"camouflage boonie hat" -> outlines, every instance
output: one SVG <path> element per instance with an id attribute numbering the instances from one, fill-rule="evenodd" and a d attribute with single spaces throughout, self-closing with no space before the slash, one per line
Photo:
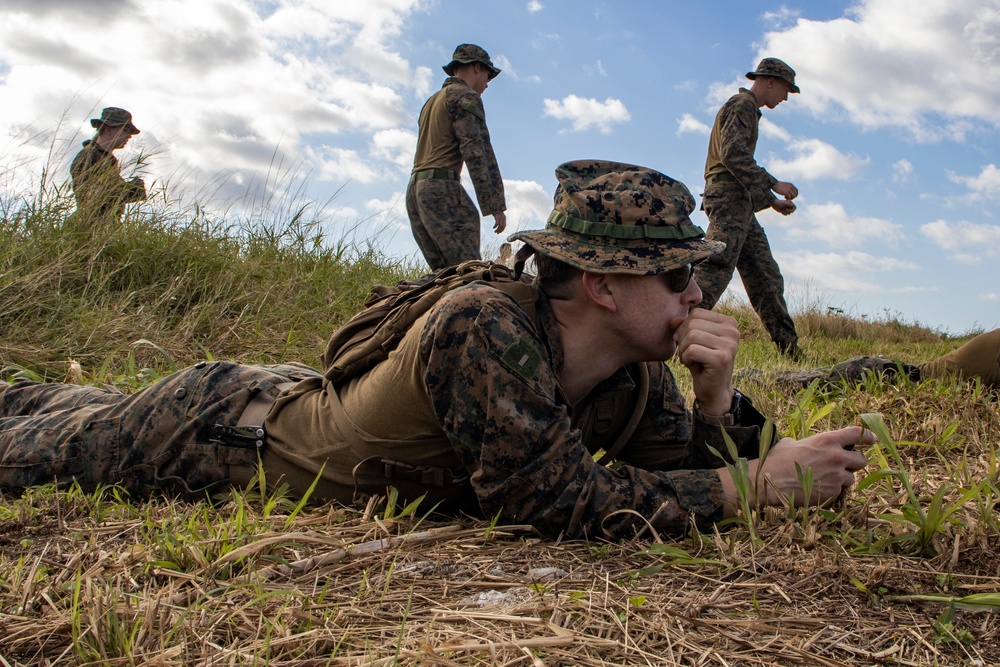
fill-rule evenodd
<path id="1" fill-rule="evenodd" d="M 117 127 L 126 126 L 131 135 L 140 133 L 139 129 L 131 122 L 133 116 L 127 110 L 115 107 L 108 107 L 103 109 L 99 119 L 91 119 L 90 122 L 93 128 L 98 129 L 102 126 Z"/>
<path id="2" fill-rule="evenodd" d="M 457 65 L 478 62 L 484 65 L 490 72 L 488 80 L 491 80 L 501 73 L 500 69 L 495 67 L 492 62 L 489 55 L 485 50 L 478 46 L 473 44 L 461 44 L 454 50 L 452 60 L 442 68 L 448 76 L 453 76 Z"/>
<path id="3" fill-rule="evenodd" d="M 747 72 L 746 77 L 751 80 L 755 80 L 759 76 L 768 76 L 782 79 L 788 83 L 790 87 L 790 92 L 795 93 L 799 93 L 800 89 L 795 83 L 795 71 L 782 60 L 775 58 L 764 58 L 758 65 L 757 69 L 753 72 Z"/>
<path id="4" fill-rule="evenodd" d="M 559 184 L 555 193 L 553 211 L 544 230 L 524 231 L 511 235 L 508 240 L 520 240 L 536 251 L 585 271 L 642 275 L 655 275 L 717 254 L 725 248 L 725 243 L 707 240 L 702 229 L 688 218 L 695 207 L 694 199 L 684 184 L 654 170 L 634 165 L 607 161 L 581 160 L 562 164 L 555 171 Z"/>

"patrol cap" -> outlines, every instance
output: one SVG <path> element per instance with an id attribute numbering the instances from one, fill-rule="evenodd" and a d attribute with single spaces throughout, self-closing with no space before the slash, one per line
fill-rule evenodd
<path id="1" fill-rule="evenodd" d="M 103 109 L 99 119 L 91 119 L 90 122 L 93 127 L 98 129 L 103 126 L 116 127 L 125 126 L 131 135 L 140 133 L 139 129 L 131 122 L 132 118 L 131 113 L 124 109 L 116 107 L 108 107 Z"/>
<path id="2" fill-rule="evenodd" d="M 620 273 L 638 275 L 655 275 L 717 254 L 725 248 L 725 243 L 707 240 L 702 229 L 688 218 L 695 207 L 695 200 L 684 184 L 652 169 L 618 162 L 591 160 L 580 160 L 562 164 L 555 171 L 559 183 L 554 196 L 554 207 L 545 229 L 517 232 L 509 237 L 509 241 L 520 240 L 534 250 L 582 270 L 603 273 Z"/>
<path id="3" fill-rule="evenodd" d="M 768 76 L 782 79 L 788 83 L 790 87 L 790 92 L 795 93 L 799 93 L 800 89 L 795 83 L 795 71 L 782 60 L 775 58 L 763 58 L 755 71 L 746 73 L 746 77 L 751 80 L 755 80 L 759 76 Z"/>
<path id="4" fill-rule="evenodd" d="M 473 44 L 460 44 L 454 51 L 451 62 L 450 62 L 442 68 L 448 76 L 453 76 L 457 65 L 478 62 L 484 65 L 490 72 L 487 80 L 491 80 L 500 74 L 501 70 L 493 65 L 489 55 L 483 48 Z"/>

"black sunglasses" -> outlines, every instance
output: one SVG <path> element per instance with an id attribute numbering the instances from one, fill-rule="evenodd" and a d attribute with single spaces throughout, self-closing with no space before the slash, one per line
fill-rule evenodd
<path id="1" fill-rule="evenodd" d="M 659 274 L 665 278 L 669 288 L 675 293 L 683 293 L 689 285 L 693 277 L 696 264 L 687 264 Z"/>

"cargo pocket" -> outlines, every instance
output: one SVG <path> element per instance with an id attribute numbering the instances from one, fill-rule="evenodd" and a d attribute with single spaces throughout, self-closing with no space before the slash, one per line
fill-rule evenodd
<path id="1" fill-rule="evenodd" d="M 258 452 L 257 448 L 229 446 L 221 443 L 191 443 L 182 445 L 174 457 L 155 468 L 153 481 L 157 487 L 172 495 L 176 495 L 188 500 L 204 499 L 207 495 L 228 487 L 235 472 L 239 482 L 246 482 L 256 472 Z"/>
<path id="2" fill-rule="evenodd" d="M 117 469 L 119 458 L 119 419 L 86 422 L 82 428 L 35 426 L 9 428 L 0 432 L 0 488 L 21 488 L 52 483 L 64 485 L 76 480 L 84 491 L 93 491 L 99 483 L 112 484 L 117 482 Z"/>

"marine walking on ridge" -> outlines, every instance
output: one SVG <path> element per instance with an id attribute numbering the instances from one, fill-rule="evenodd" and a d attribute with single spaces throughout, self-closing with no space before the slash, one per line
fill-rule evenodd
<path id="1" fill-rule="evenodd" d="M 760 317 L 772 340 L 783 353 L 793 356 L 799 355 L 798 337 L 784 297 L 784 280 L 771 251 L 765 232 L 755 216 L 756 212 L 771 208 L 786 216 L 794 212 L 798 190 L 792 183 L 780 181 L 757 163 L 754 156 L 757 142 L 760 107 L 774 108 L 787 99 L 788 93 L 799 93 L 794 70 L 777 58 L 764 58 L 755 70 L 745 75 L 754 82 L 750 89 L 742 88 L 724 104 L 718 112 L 711 132 L 705 168 L 706 182 L 702 205 L 709 220 L 707 238 L 725 243 L 727 249 L 698 266 L 695 274 L 703 292 L 702 308 L 712 309 L 732 279 L 733 271 L 738 270 L 751 304 Z"/>
<path id="2" fill-rule="evenodd" d="M 127 110 L 115 107 L 103 108 L 100 118 L 91 119 L 90 123 L 97 131 L 93 138 L 83 142 L 83 148 L 75 157 L 71 165 L 72 185 L 78 208 L 72 217 L 76 224 L 86 227 L 92 227 L 106 221 L 117 222 L 121 220 L 125 204 L 146 200 L 146 191 L 144 183 L 138 176 L 127 181 L 121 177 L 118 160 L 113 156 L 113 151 L 123 148 L 133 136 L 141 132 L 132 122 L 132 115 Z"/>
<path id="3" fill-rule="evenodd" d="M 442 67 L 448 76 L 441 89 L 427 100 L 419 114 L 417 147 L 406 195 L 406 208 L 415 240 L 431 269 L 436 270 L 468 260 L 480 258 L 480 214 L 460 182 L 463 162 L 468 169 L 483 216 L 494 217 L 493 230 L 499 235 L 506 227 L 506 203 L 503 183 L 488 131 L 482 97 L 491 80 L 500 74 L 485 50 L 474 44 L 461 44 L 455 49 L 452 60 Z"/>

